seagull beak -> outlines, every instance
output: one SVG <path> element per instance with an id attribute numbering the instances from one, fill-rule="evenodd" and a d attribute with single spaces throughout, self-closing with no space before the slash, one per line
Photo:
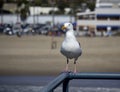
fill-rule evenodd
<path id="1" fill-rule="evenodd" d="M 67 29 L 66 28 L 63 24 L 62 29 L 63 30 Z"/>

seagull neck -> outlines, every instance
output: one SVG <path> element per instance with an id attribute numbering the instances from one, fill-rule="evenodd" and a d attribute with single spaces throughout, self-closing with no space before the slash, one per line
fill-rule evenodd
<path id="1" fill-rule="evenodd" d="M 66 37 L 64 38 L 71 39 L 76 39 L 74 33 L 74 31 L 72 30 L 66 32 Z"/>

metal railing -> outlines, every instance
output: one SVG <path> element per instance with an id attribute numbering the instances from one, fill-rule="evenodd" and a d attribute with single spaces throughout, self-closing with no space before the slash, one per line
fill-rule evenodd
<path id="1" fill-rule="evenodd" d="M 78 73 L 66 72 L 59 75 L 59 76 L 52 81 L 39 92 L 54 92 L 55 89 L 61 84 L 63 84 L 63 89 L 62 87 L 63 91 L 64 92 L 69 92 L 69 81 L 73 79 L 95 79 L 110 80 L 120 80 L 120 73 Z"/>

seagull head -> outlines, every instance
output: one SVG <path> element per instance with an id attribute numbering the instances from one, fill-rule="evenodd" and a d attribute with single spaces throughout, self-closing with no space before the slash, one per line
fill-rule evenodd
<path id="1" fill-rule="evenodd" d="M 69 30 L 73 30 L 73 25 L 70 23 L 64 23 L 63 27 L 62 25 L 62 30 L 68 31 Z"/>

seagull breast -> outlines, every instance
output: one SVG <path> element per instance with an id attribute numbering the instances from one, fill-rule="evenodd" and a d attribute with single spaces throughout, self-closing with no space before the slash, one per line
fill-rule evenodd
<path id="1" fill-rule="evenodd" d="M 73 31 L 68 31 L 66 34 L 65 40 L 63 42 L 61 48 L 61 53 L 68 58 L 72 59 L 73 58 L 78 58 L 81 54 L 82 51 L 80 46 L 75 37 Z"/>

